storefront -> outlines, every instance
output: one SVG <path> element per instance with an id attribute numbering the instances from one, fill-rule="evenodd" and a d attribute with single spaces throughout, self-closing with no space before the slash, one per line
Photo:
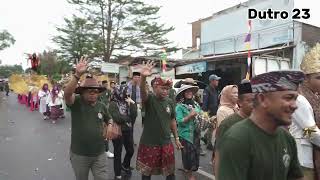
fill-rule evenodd
<path id="1" fill-rule="evenodd" d="M 183 79 L 189 77 L 203 82 L 207 84 L 209 83 L 208 79 L 211 74 L 216 74 L 222 78 L 219 84 L 220 91 L 225 85 L 232 84 L 237 84 L 241 82 L 241 80 L 245 78 L 248 69 L 247 64 L 247 52 L 240 52 L 238 53 L 233 53 L 213 56 L 196 59 L 188 60 L 182 60 L 175 66 L 176 72 L 175 79 Z M 277 47 L 255 50 L 251 52 L 252 56 L 252 75 L 257 75 L 266 72 L 283 69 L 290 69 L 292 66 L 293 46 L 280 46 L 282 47 Z"/>

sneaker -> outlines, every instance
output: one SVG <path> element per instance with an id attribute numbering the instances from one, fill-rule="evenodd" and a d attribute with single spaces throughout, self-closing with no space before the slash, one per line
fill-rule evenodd
<path id="1" fill-rule="evenodd" d="M 121 169 L 125 172 L 126 176 L 131 176 L 132 174 L 131 168 L 125 168 L 122 164 Z"/>
<path id="2" fill-rule="evenodd" d="M 201 137 L 201 140 L 205 143 L 203 144 L 207 144 L 207 139 L 205 137 Z"/>
<path id="3" fill-rule="evenodd" d="M 206 155 L 206 151 L 204 151 L 201 147 L 200 152 L 200 156 L 205 156 Z"/>
<path id="4" fill-rule="evenodd" d="M 213 145 L 212 144 L 208 144 L 207 147 L 207 149 L 213 151 L 214 149 Z"/>
<path id="5" fill-rule="evenodd" d="M 122 176 L 115 176 L 115 178 L 113 179 L 117 180 L 121 180 L 122 178 Z"/>
<path id="6" fill-rule="evenodd" d="M 106 153 L 107 157 L 110 158 L 114 158 L 114 154 L 109 151 L 107 152 Z"/>
<path id="7" fill-rule="evenodd" d="M 52 121 L 53 124 L 56 124 L 56 121 Z"/>

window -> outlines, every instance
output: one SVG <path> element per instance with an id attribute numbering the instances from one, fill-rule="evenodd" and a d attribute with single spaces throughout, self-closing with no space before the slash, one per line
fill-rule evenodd
<path id="1" fill-rule="evenodd" d="M 268 67 L 267 65 L 268 69 L 267 71 L 269 72 L 271 71 L 275 71 L 280 70 L 280 68 L 277 60 L 269 59 L 268 60 Z"/>
<path id="2" fill-rule="evenodd" d="M 281 61 L 281 69 L 284 70 L 289 70 L 290 69 L 290 65 L 288 61 Z"/>
<path id="3" fill-rule="evenodd" d="M 200 43 L 201 45 L 200 37 L 197 37 L 196 40 L 196 45 L 197 49 L 200 49 Z"/>
<path id="4" fill-rule="evenodd" d="M 261 74 L 266 72 L 266 59 L 258 59 L 258 58 L 254 60 L 254 74 L 257 75 Z"/>

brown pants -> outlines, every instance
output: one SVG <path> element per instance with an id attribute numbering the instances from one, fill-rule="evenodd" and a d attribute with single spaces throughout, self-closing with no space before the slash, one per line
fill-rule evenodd
<path id="1" fill-rule="evenodd" d="M 107 180 L 108 175 L 107 172 L 107 166 L 106 155 L 104 152 L 100 155 L 95 157 L 91 157 L 83 156 L 75 154 L 70 150 L 70 158 L 71 164 L 75 174 L 76 180 L 88 180 L 89 174 L 90 169 L 95 180 Z"/>
<path id="2" fill-rule="evenodd" d="M 304 176 L 304 180 L 314 180 L 315 176 L 315 174 L 314 169 L 313 169 L 302 167 L 303 172 Z"/>

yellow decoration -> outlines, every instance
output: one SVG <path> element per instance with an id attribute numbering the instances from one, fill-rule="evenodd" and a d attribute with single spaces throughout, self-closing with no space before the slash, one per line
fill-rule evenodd
<path id="1" fill-rule="evenodd" d="M 29 90 L 29 88 L 27 84 L 24 80 L 24 79 L 21 75 L 17 75 L 15 74 L 9 77 L 10 90 L 11 88 L 15 93 L 20 94 L 22 94 L 27 95 L 27 94 Z"/>
<path id="2" fill-rule="evenodd" d="M 53 87 L 47 78 L 48 77 L 37 75 L 20 75 L 14 74 L 9 77 L 9 81 L 10 87 L 16 94 L 22 94 L 26 95 L 31 91 L 33 91 L 34 94 L 40 90 L 41 89 L 42 89 L 43 84 L 47 83 L 50 89 Z"/>
<path id="3" fill-rule="evenodd" d="M 300 67 L 302 71 L 306 74 L 320 73 L 320 45 L 318 42 L 304 57 L 303 61 L 301 63 Z"/>
<path id="4" fill-rule="evenodd" d="M 311 133 L 316 132 L 317 126 L 316 125 L 308 128 L 304 128 L 303 131 L 303 137 L 309 137 L 310 138 L 311 137 Z"/>

